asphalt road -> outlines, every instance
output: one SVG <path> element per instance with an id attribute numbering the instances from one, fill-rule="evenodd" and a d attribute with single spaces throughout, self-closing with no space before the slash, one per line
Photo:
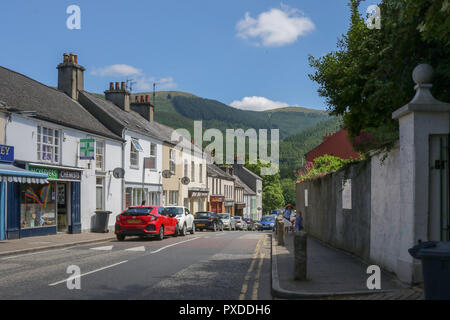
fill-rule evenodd
<path id="1" fill-rule="evenodd" d="M 268 233 L 235 231 L 226 232 L 201 232 L 183 237 L 168 237 L 162 241 L 134 238 L 130 238 L 123 242 L 113 241 L 97 244 L 2 258 L 0 260 L 0 299 L 77 299 L 86 300 L 120 299 L 143 300 L 152 299 L 173 300 L 184 299 L 225 300 L 271 300 L 270 287 L 270 237 Z M 77 274 L 68 273 L 70 265 L 81 272 Z M 69 289 L 68 284 L 73 286 L 80 283 L 80 289 Z M 74 275 L 79 275 L 74 279 L 67 280 Z"/>

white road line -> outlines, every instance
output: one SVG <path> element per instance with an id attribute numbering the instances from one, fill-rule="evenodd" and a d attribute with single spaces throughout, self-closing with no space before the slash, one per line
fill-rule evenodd
<path id="1" fill-rule="evenodd" d="M 19 255 L 11 256 L 2 258 L 1 260 L 6 260 L 18 258 L 28 256 L 34 255 L 47 253 L 51 252 L 60 251 L 68 250 L 70 248 L 64 248 L 60 249 L 56 249 L 44 251 L 42 251 L 31 253 Z"/>
<path id="2" fill-rule="evenodd" d="M 89 250 L 104 251 L 111 251 L 113 248 L 113 246 L 103 246 L 105 247 L 100 247 L 92 248 Z"/>
<path id="3" fill-rule="evenodd" d="M 196 237 L 196 238 L 189 239 L 184 241 L 178 242 L 174 244 L 168 245 L 159 249 L 155 251 L 149 252 L 152 254 L 157 253 L 166 249 L 170 247 L 175 246 L 179 244 L 185 243 L 199 238 L 200 237 Z"/>
<path id="4" fill-rule="evenodd" d="M 50 286 L 54 286 L 67 282 L 68 279 L 72 280 L 78 278 L 97 272 L 114 267 L 128 262 L 128 260 L 126 260 L 115 264 L 98 269 L 80 275 L 75 277 L 70 277 L 64 280 L 59 281 L 51 284 L 48 285 Z"/>
<path id="5" fill-rule="evenodd" d="M 138 252 L 142 252 L 146 251 L 145 247 L 143 246 L 139 246 L 141 247 L 130 248 L 125 250 L 125 251 Z"/>

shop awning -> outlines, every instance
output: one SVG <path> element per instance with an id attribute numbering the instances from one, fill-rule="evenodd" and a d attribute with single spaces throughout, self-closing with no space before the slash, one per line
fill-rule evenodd
<path id="1" fill-rule="evenodd" d="M 29 183 L 42 184 L 46 184 L 49 182 L 47 181 L 48 175 L 46 174 L 33 172 L 13 166 L 14 165 L 0 163 L 0 182 L 8 182 Z"/>

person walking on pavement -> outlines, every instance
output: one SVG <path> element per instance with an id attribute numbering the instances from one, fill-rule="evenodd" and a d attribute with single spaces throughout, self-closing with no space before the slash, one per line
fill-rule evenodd
<path id="1" fill-rule="evenodd" d="M 286 234 L 289 230 L 289 229 L 292 225 L 291 220 L 290 222 L 293 206 L 292 204 L 288 204 L 285 208 L 283 216 L 284 220 L 285 232 Z"/>
<path id="2" fill-rule="evenodd" d="M 300 231 L 304 229 L 303 224 L 303 220 L 301 211 L 298 211 L 297 214 L 295 221 L 295 231 Z"/>

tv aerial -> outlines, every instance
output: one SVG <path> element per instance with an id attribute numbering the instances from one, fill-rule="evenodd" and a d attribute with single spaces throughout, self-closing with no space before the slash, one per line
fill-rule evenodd
<path id="1" fill-rule="evenodd" d="M 126 82 L 126 86 L 129 90 L 131 93 L 133 90 L 133 85 L 136 84 L 136 80 L 135 82 L 134 79 L 129 79 L 127 78 Z"/>

